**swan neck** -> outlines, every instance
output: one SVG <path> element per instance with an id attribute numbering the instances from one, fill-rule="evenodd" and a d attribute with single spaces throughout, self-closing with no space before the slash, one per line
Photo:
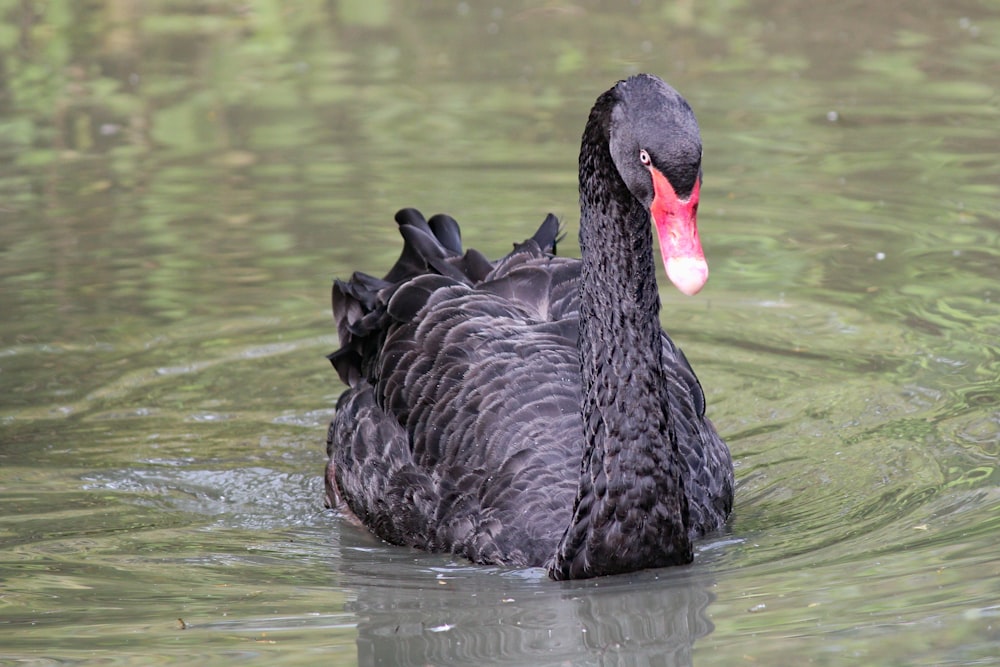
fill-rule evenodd
<path id="1" fill-rule="evenodd" d="M 579 347 L 582 378 L 582 416 L 585 436 L 580 483 L 571 522 L 548 569 L 553 578 L 579 578 L 689 562 L 693 551 L 688 536 L 688 508 L 679 469 L 676 439 L 668 417 L 667 384 L 662 358 L 663 348 L 649 211 L 628 191 L 612 162 L 606 141 L 586 141 L 592 129 L 588 124 L 580 159 L 581 216 L 580 241 L 582 256 Z"/>

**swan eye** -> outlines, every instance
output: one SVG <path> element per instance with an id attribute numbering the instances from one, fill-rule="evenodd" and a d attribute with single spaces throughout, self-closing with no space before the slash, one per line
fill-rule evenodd
<path id="1" fill-rule="evenodd" d="M 640 162 L 647 167 L 651 166 L 651 159 L 647 151 L 641 148 L 639 155 Z"/>

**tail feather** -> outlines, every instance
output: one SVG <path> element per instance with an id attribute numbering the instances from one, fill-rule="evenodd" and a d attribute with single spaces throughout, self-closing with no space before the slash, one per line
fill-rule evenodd
<path id="1" fill-rule="evenodd" d="M 544 252 L 549 252 L 555 255 L 557 243 L 563 239 L 565 235 L 555 215 L 549 213 L 531 239 L 537 243 L 540 249 Z"/>
<path id="2" fill-rule="evenodd" d="M 442 214 L 435 215 L 428 221 L 417 209 L 408 208 L 397 211 L 395 218 L 404 241 L 400 257 L 383 279 L 357 272 L 348 281 L 335 280 L 332 289 L 332 309 L 342 347 L 328 357 L 344 383 L 353 386 L 362 379 L 371 379 L 372 369 L 366 367 L 366 360 L 375 359 L 391 321 L 413 318 L 436 288 L 449 284 L 475 285 L 489 278 L 509 259 L 524 252 L 545 254 L 554 253 L 558 241 L 562 238 L 558 220 L 550 213 L 532 237 L 515 246 L 515 250 L 505 258 L 492 262 L 479 252 L 471 249 L 463 254 L 460 227 L 453 217 Z M 397 300 L 390 309 L 389 303 L 400 287 L 424 275 L 438 277 L 421 283 L 423 289 L 407 291 L 406 298 Z"/>
<path id="3" fill-rule="evenodd" d="M 434 235 L 443 246 L 455 254 L 462 254 L 461 234 L 459 226 L 455 219 L 445 214 L 438 214 L 433 216 L 428 223 Z"/>

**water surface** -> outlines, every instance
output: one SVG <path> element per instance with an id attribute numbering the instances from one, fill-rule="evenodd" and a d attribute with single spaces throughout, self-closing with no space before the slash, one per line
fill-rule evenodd
<path id="1" fill-rule="evenodd" d="M 999 7 L 994 2 L 784 3 L 476 3 L 278 2 L 0 2 L 0 480 L 0 664 L 295 664 L 993 665 L 1000 650 L 1000 305 Z M 560 215 L 571 233 L 561 252 L 575 254 L 577 141 L 592 100 L 616 80 L 640 70 L 658 73 L 689 97 L 702 125 L 706 175 L 699 220 L 713 276 L 706 290 L 690 300 L 663 287 L 663 321 L 699 373 L 714 421 L 733 449 L 739 488 L 729 532 L 701 543 L 693 566 L 576 583 L 554 584 L 538 572 L 490 568 L 384 545 L 322 506 L 323 439 L 341 385 L 323 357 L 337 346 L 328 310 L 330 280 L 356 269 L 384 272 L 399 251 L 392 213 L 402 205 L 449 212 L 462 222 L 466 242 L 495 257 L 529 234 L 548 210 Z"/>

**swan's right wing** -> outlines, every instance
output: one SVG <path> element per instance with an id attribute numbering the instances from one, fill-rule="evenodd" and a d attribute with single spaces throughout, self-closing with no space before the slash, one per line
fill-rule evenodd
<path id="1" fill-rule="evenodd" d="M 457 223 L 442 215 L 427 221 L 411 210 L 398 213 L 405 244 L 399 260 L 384 279 L 362 276 L 334 286 L 334 309 L 343 346 L 330 359 L 351 388 L 343 395 L 329 433 L 328 495 L 345 503 L 375 533 L 391 542 L 460 553 L 478 562 L 541 565 L 551 553 L 566 524 L 578 476 L 581 441 L 576 303 L 578 262 L 550 256 L 558 237 L 558 222 L 549 216 L 536 233 L 501 260 L 491 263 L 473 249 L 461 255 Z"/>

